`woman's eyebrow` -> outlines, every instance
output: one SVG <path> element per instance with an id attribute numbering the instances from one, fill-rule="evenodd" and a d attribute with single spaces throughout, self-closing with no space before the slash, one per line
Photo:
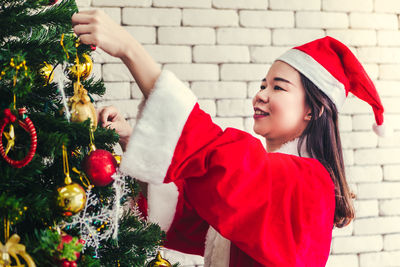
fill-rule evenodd
<path id="1" fill-rule="evenodd" d="M 291 82 L 285 79 L 278 77 L 276 77 L 275 76 L 274 81 L 280 81 L 288 83 L 292 85 L 293 85 Z"/>

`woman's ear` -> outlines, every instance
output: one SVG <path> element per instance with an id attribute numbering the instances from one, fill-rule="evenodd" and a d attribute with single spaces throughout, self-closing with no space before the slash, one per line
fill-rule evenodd
<path id="1" fill-rule="evenodd" d="M 307 115 L 303 118 L 308 121 L 311 120 L 312 116 L 311 108 L 309 108 L 307 112 Z M 320 111 L 318 117 L 321 117 L 322 113 L 323 115 L 324 110 L 324 106 L 322 106 Z"/>
<path id="2" fill-rule="evenodd" d="M 312 116 L 311 108 L 308 108 L 306 112 L 306 114 L 304 118 L 304 120 L 309 121 L 311 120 Z"/>

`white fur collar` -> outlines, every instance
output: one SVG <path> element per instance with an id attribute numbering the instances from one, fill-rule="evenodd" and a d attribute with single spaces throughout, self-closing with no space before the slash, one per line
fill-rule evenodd
<path id="1" fill-rule="evenodd" d="M 230 259 L 230 252 L 231 242 L 218 233 L 212 226 L 210 226 L 206 236 L 205 248 L 204 257 L 204 267 L 228 267 Z"/>
<path id="2" fill-rule="evenodd" d="M 299 156 L 297 149 L 298 144 L 299 140 L 299 137 L 296 138 L 283 144 L 278 150 L 274 151 L 275 152 Z M 311 158 L 307 151 L 306 148 L 307 137 L 303 142 L 300 149 L 301 155 L 303 157 Z"/>

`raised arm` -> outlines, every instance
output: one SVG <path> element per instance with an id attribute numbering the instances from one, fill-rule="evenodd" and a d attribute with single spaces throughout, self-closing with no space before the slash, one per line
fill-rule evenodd
<path id="1" fill-rule="evenodd" d="M 145 98 L 147 98 L 161 72 L 159 65 L 153 59 L 139 42 L 122 27 L 114 22 L 110 17 L 100 10 L 90 10 L 77 13 L 72 16 L 72 21 L 74 32 L 79 36 L 82 43 L 94 45 L 103 50 L 112 56 L 120 58 L 128 68 L 142 92 Z"/>

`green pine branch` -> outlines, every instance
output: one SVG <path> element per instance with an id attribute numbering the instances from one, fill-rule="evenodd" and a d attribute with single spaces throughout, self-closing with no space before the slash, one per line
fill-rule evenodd
<path id="1" fill-rule="evenodd" d="M 65 25 L 65 27 L 69 26 L 69 30 L 72 27 L 71 22 L 71 16 L 78 11 L 76 4 L 74 0 L 67 0 L 63 1 L 59 4 L 44 9 L 40 8 L 48 4 L 49 0 L 43 0 L 35 1 L 32 0 L 28 1 L 8 1 L 5 3 L 0 4 L 0 25 L 13 25 L 13 27 L 4 27 L 0 33 L 0 40 L 13 36 L 14 38 L 30 32 L 30 27 L 40 26 Z"/>

